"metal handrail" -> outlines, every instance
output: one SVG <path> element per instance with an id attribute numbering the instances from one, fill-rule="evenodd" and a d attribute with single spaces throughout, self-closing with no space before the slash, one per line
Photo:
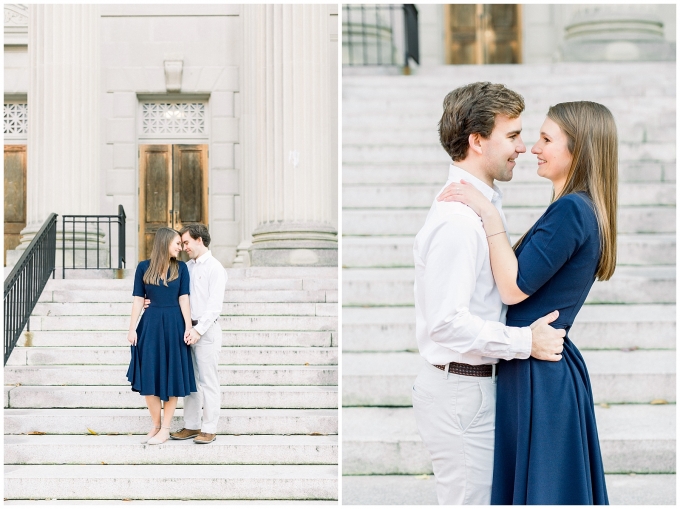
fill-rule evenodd
<path id="1" fill-rule="evenodd" d="M 54 279 L 55 274 L 56 234 L 57 214 L 52 213 L 44 223 L 5 280 L 4 287 L 4 340 L 4 364 L 5 366 L 24 328 L 30 329 L 30 316 L 51 274 Z"/>
<path id="2" fill-rule="evenodd" d="M 92 269 L 113 268 L 112 261 L 111 245 L 109 242 L 108 262 L 108 266 L 104 267 L 100 266 L 100 243 L 96 241 L 96 247 L 90 251 L 96 251 L 96 265 L 88 268 L 88 224 L 96 225 L 95 230 L 97 236 L 100 232 L 100 227 L 104 226 L 108 226 L 108 239 L 111 239 L 111 224 L 118 224 L 118 247 L 117 268 L 120 270 L 124 268 L 126 264 L 125 249 L 125 242 L 126 232 L 125 228 L 126 216 L 123 206 L 119 204 L 118 209 L 118 215 L 62 215 L 62 278 L 65 278 L 65 269 Z M 76 249 L 76 231 L 75 224 L 84 224 L 84 267 L 76 267 L 76 259 L 75 255 Z M 71 246 L 69 247 L 66 240 L 66 223 L 72 224 L 71 233 Z M 73 252 L 72 263 L 71 267 L 66 267 L 66 252 L 69 248 Z"/>
<path id="3" fill-rule="evenodd" d="M 419 50 L 418 11 L 414 4 L 391 5 L 387 4 L 366 5 L 362 4 L 343 4 L 343 46 L 347 46 L 347 61 L 343 60 L 343 65 L 357 66 L 366 66 L 381 65 L 394 66 L 399 65 L 397 51 L 398 41 L 403 34 L 403 70 L 404 74 L 410 74 L 409 62 L 412 60 L 419 65 Z M 403 33 L 398 23 L 399 11 L 403 13 Z M 352 13 L 355 13 L 360 20 L 353 20 Z M 370 45 L 373 51 L 369 51 Z"/>

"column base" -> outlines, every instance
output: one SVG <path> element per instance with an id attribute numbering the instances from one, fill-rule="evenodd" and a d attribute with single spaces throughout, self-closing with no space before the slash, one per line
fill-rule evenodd
<path id="1" fill-rule="evenodd" d="M 249 251 L 251 266 L 338 266 L 337 231 L 326 223 L 281 222 L 283 223 L 270 223 L 262 225 L 253 232 L 253 241 Z"/>
<path id="2" fill-rule="evenodd" d="M 249 250 L 252 245 L 252 241 L 242 241 L 237 247 L 236 256 L 232 264 L 232 267 L 242 267 L 246 268 L 251 266 L 251 263 Z"/>

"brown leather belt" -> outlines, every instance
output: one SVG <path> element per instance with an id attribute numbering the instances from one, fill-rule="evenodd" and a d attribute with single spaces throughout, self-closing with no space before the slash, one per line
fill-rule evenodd
<path id="1" fill-rule="evenodd" d="M 449 372 L 451 373 L 468 376 L 483 377 L 492 377 L 492 365 L 473 365 L 451 362 L 449 365 Z M 444 372 L 446 365 L 432 365 Z"/>

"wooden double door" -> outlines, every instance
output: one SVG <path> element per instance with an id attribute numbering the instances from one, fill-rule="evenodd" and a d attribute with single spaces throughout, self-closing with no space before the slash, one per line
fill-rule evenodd
<path id="1" fill-rule="evenodd" d="M 196 223 L 208 224 L 208 145 L 184 145 L 140 145 L 139 150 L 139 183 L 139 261 L 149 259 L 156 231 L 161 227 L 168 227 L 180 230 L 185 224 Z M 187 261 L 186 253 L 182 252 L 182 260 Z"/>
<path id="2" fill-rule="evenodd" d="M 445 6 L 446 48 L 447 64 L 512 64 L 521 63 L 521 6 L 517 4 L 457 4 Z"/>
<path id="3" fill-rule="evenodd" d="M 20 244 L 20 233 L 26 226 L 27 207 L 26 190 L 27 154 L 26 145 L 4 145 L 4 152 L 4 267 L 7 263 L 6 256 L 7 250 L 15 249 Z"/>

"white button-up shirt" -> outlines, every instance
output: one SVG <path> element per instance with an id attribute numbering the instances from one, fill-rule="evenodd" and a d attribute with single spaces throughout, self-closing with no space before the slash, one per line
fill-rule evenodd
<path id="1" fill-rule="evenodd" d="M 212 252 L 208 251 L 196 259 L 187 261 L 187 267 L 190 274 L 190 303 L 192 320 L 198 320 L 198 324 L 194 328 L 199 334 L 203 335 L 221 314 L 227 278 L 226 271 L 219 261 L 212 256 Z"/>
<path id="2" fill-rule="evenodd" d="M 530 327 L 505 327 L 507 306 L 503 304 L 492 274 L 487 239 L 481 220 L 471 208 L 459 202 L 439 202 L 435 199 L 424 224 L 414 242 L 416 331 L 419 350 L 428 363 L 442 365 L 453 362 L 475 365 L 497 363 L 499 358 L 508 360 L 516 358 L 523 359 L 530 357 L 532 339 Z M 505 217 L 502 211 L 501 192 L 496 186 L 492 188 L 466 171 L 451 164 L 445 187 L 462 179 L 473 185 L 487 197 L 499 211 L 505 227 Z"/>

